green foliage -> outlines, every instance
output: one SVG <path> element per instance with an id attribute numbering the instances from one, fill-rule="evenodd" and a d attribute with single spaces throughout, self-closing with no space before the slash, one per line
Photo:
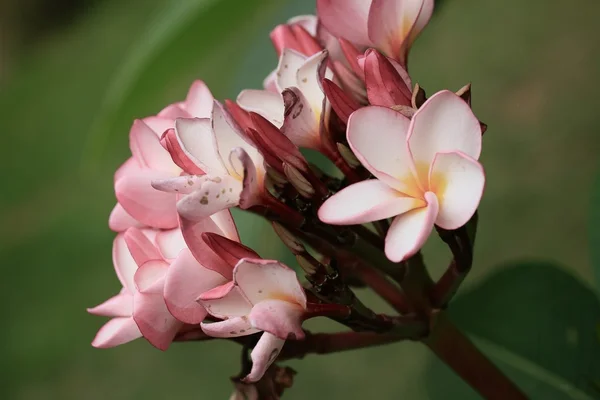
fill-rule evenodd
<path id="1" fill-rule="evenodd" d="M 599 174 L 593 187 L 592 193 L 590 227 L 590 246 L 592 266 L 595 274 L 596 282 L 596 286 L 599 296 L 600 294 L 600 174 Z"/>
<path id="2" fill-rule="evenodd" d="M 594 384 L 600 377 L 600 344 L 596 332 L 597 326 L 600 322 L 600 302 L 591 289 L 556 265 L 540 262 L 511 264 L 461 296 L 451 305 L 450 316 L 473 340 L 478 347 L 491 358 L 533 399 L 566 399 L 589 400 L 599 397 Z M 478 399 L 478 395 L 440 362 L 431 362 L 428 390 L 433 399 Z"/>

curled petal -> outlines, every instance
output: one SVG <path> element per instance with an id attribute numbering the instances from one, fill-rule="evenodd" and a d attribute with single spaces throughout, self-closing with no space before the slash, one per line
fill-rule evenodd
<path id="1" fill-rule="evenodd" d="M 134 282 L 134 276 L 138 267 L 129 250 L 125 241 L 123 233 L 117 235 L 113 242 L 112 254 L 113 262 L 117 276 L 123 287 L 130 293 L 132 293 L 136 290 Z"/>
<path id="2" fill-rule="evenodd" d="M 301 91 L 310 105 L 315 110 L 320 110 L 322 107 L 324 95 L 321 85 L 321 80 L 325 78 L 331 79 L 333 78 L 332 73 L 327 67 L 328 54 L 327 50 L 324 50 L 308 58 L 297 71 L 296 76 L 297 86 Z"/>
<path id="3" fill-rule="evenodd" d="M 141 120 L 136 120 L 133 125 L 130 132 L 130 145 L 133 156 L 144 167 L 154 170 L 170 173 L 174 170 L 175 166 L 169 154 L 160 143 L 159 137 L 148 125 Z"/>
<path id="4" fill-rule="evenodd" d="M 153 294 L 162 294 L 165 277 L 168 269 L 168 263 L 161 260 L 151 260 L 139 267 L 134 276 L 134 281 L 138 292 Z"/>
<path id="5" fill-rule="evenodd" d="M 284 111 L 284 105 L 280 94 L 263 90 L 252 90 L 248 89 L 242 91 L 237 98 L 237 104 L 245 110 L 251 112 L 255 112 L 265 118 L 277 127 L 281 127 L 283 123 Z"/>
<path id="6" fill-rule="evenodd" d="M 311 105 L 300 90 L 295 87 L 286 89 L 282 93 L 285 106 L 285 114 L 284 123 L 281 130 L 293 143 L 299 147 L 316 149 L 320 149 L 320 137 L 319 133 L 320 125 L 320 114 L 317 115 Z"/>
<path id="7" fill-rule="evenodd" d="M 221 338 L 245 336 L 258 332 L 258 330 L 252 327 L 247 317 L 242 316 L 240 317 L 235 317 L 218 322 L 208 323 L 201 323 L 202 330 L 209 336 Z"/>
<path id="8" fill-rule="evenodd" d="M 439 207 L 437 197 L 432 192 L 427 192 L 424 197 L 427 202 L 427 207 L 418 208 L 400 215 L 395 218 L 387 234 L 385 241 L 385 253 L 388 259 L 394 262 L 400 262 L 415 254 L 425 243 L 434 226 L 434 222 L 437 216 Z"/>
<path id="9" fill-rule="evenodd" d="M 406 54 L 411 43 L 410 41 L 411 33 L 422 9 L 423 5 L 423 1 L 389 0 L 373 0 L 370 9 L 368 20 L 368 35 L 372 42 L 389 56 L 396 59 L 404 64 L 406 60 Z"/>
<path id="10" fill-rule="evenodd" d="M 148 261 L 155 260 L 162 260 L 160 253 L 156 247 L 140 229 L 136 228 L 129 228 L 124 234 L 124 238 L 128 248 L 137 265 L 142 265 Z"/>
<path id="11" fill-rule="evenodd" d="M 338 225 L 347 225 L 360 224 L 389 218 L 426 205 L 425 201 L 417 198 L 406 196 L 391 188 L 383 182 L 378 180 L 367 180 L 349 186 L 332 196 L 323 203 L 318 213 L 320 220 L 326 223 Z"/>
<path id="12" fill-rule="evenodd" d="M 165 278 L 164 293 L 165 300 L 167 307 L 173 316 L 183 322 L 190 324 L 197 324 L 203 321 L 207 313 L 204 307 L 195 301 L 199 295 L 226 282 L 226 279 L 219 273 L 205 267 L 196 260 L 188 249 L 184 249 L 169 267 Z"/>
<path id="13" fill-rule="evenodd" d="M 364 0 L 317 0 L 317 14 L 320 21 L 330 33 L 339 38 L 344 38 L 359 45 L 368 46 L 371 42 L 369 38 L 368 30 L 369 8 L 372 1 Z"/>
<path id="14" fill-rule="evenodd" d="M 251 353 L 252 365 L 251 372 L 242 381 L 250 383 L 260 380 L 268 368 L 276 359 L 284 345 L 285 341 L 280 339 L 266 332 L 261 335 L 261 337 Z"/>
<path id="15" fill-rule="evenodd" d="M 147 170 L 142 170 L 138 172 L 121 177 L 115 184 L 115 192 L 118 200 L 128 214 L 145 225 L 157 228 L 166 229 L 170 229 L 177 226 L 177 214 L 175 206 L 176 200 L 174 195 L 155 190 L 150 183 L 156 179 L 165 179 L 172 175 L 162 172 Z"/>
<path id="16" fill-rule="evenodd" d="M 235 317 L 243 317 L 250 313 L 252 306 L 237 286 L 236 287 L 232 281 L 211 289 L 199 295 L 197 301 L 204 306 L 209 313 L 215 317 L 225 319 Z"/>
<path id="17" fill-rule="evenodd" d="M 111 348 L 132 341 L 142 336 L 142 335 L 132 317 L 127 317 L 125 318 L 114 318 L 107 322 L 98 332 L 92 343 L 92 346 L 98 348 Z"/>
<path id="18" fill-rule="evenodd" d="M 251 207 L 262 203 L 262 194 L 264 189 L 263 180 L 263 165 L 255 165 L 252 159 L 244 149 L 240 148 L 236 148 L 232 150 L 230 157 L 232 165 L 241 165 L 243 179 L 242 186 L 242 190 L 240 194 L 239 205 L 241 209 L 247 209 Z"/>
<path id="19" fill-rule="evenodd" d="M 163 136 L 165 131 L 169 130 L 174 128 L 175 120 L 170 118 L 166 118 L 157 116 L 151 116 L 145 118 L 142 120 L 159 138 Z"/>
<path id="20" fill-rule="evenodd" d="M 184 155 L 203 171 L 210 174 L 225 174 L 227 171 L 219 154 L 217 144 L 213 132 L 211 119 L 207 118 L 197 118 L 185 119 L 181 118 L 176 120 L 176 134 L 179 145 L 183 152 L 180 158 Z"/>
<path id="21" fill-rule="evenodd" d="M 421 190 L 416 183 L 413 174 L 414 168 L 412 158 L 407 148 L 406 141 L 410 120 L 401 114 L 388 108 L 376 106 L 362 108 L 353 113 L 348 121 L 347 138 L 350 146 L 361 163 L 376 177 L 394 189 L 413 197 L 420 197 Z"/>
<path id="22" fill-rule="evenodd" d="M 297 77 L 297 70 L 302 67 L 307 57 L 291 49 L 284 49 L 280 57 L 278 66 L 276 71 L 277 77 L 276 81 L 278 92 L 281 93 L 284 89 L 298 86 Z"/>
<path id="23" fill-rule="evenodd" d="M 241 259 L 234 270 L 234 282 L 240 289 L 246 298 L 254 305 L 261 301 L 271 299 L 277 299 L 287 301 L 293 304 L 299 305 L 302 309 L 306 309 L 306 296 L 297 278 L 295 271 L 277 261 L 257 259 Z"/>
<path id="24" fill-rule="evenodd" d="M 485 183 L 485 177 L 483 169 L 480 163 L 466 155 L 458 152 L 451 153 L 438 153 L 433 162 L 429 176 L 430 190 L 435 193 L 439 200 L 439 213 L 435 222 L 438 226 L 449 230 L 456 229 L 465 224 L 475 212 L 482 196 Z"/>
<path id="25" fill-rule="evenodd" d="M 215 223 L 219 230 L 207 230 L 205 231 L 217 233 L 230 239 L 235 241 L 239 241 L 239 234 L 234 220 L 230 211 L 228 210 L 224 210 L 211 215 L 211 220 Z"/>
<path id="26" fill-rule="evenodd" d="M 477 160 L 481 151 L 481 126 L 468 104 L 458 96 L 450 91 L 444 90 L 435 94 L 424 103 L 414 115 L 411 121 L 410 132 L 408 139 L 410 150 L 414 158 L 415 162 L 430 165 L 438 152 L 450 152 L 459 151 Z"/>
<path id="27" fill-rule="evenodd" d="M 185 102 L 185 109 L 191 116 L 199 118 L 209 118 L 211 114 L 214 100 L 212 94 L 206 84 L 202 81 L 196 80 L 191 86 L 188 92 Z"/>
<path id="28" fill-rule="evenodd" d="M 184 171 L 189 174 L 200 175 L 205 173 L 196 163 L 200 161 L 191 158 L 187 152 L 184 149 L 178 139 L 175 129 L 173 128 L 165 131 L 161 139 L 161 144 L 169 153 L 174 163 Z"/>
<path id="29" fill-rule="evenodd" d="M 406 86 L 406 83 L 388 59 L 380 53 L 374 50 L 368 50 L 364 59 L 364 65 L 365 83 L 367 90 L 368 101 L 372 105 L 390 107 L 398 105 L 410 105 L 412 94 L 410 88 Z"/>
<path id="30" fill-rule="evenodd" d="M 110 213 L 109 220 L 109 228 L 114 231 L 118 232 L 122 232 L 131 227 L 141 227 L 142 225 L 130 215 L 124 209 L 118 202 Z"/>
<path id="31" fill-rule="evenodd" d="M 165 304 L 162 292 L 154 293 L 144 293 L 136 292 L 134 295 L 134 309 L 133 318 L 143 336 L 155 347 L 163 351 L 167 350 L 183 323 L 175 319 L 169 312 Z"/>
<path id="32" fill-rule="evenodd" d="M 199 221 L 221 211 L 239 204 L 242 187 L 242 183 L 227 174 L 221 177 L 207 180 L 199 189 L 192 193 L 185 196 L 177 202 L 177 209 L 182 218 L 192 221 Z"/>
<path id="33" fill-rule="evenodd" d="M 282 300 L 275 299 L 262 301 L 255 305 L 249 315 L 250 321 L 253 327 L 272 334 L 283 340 L 288 339 L 295 339 L 299 340 L 303 339 L 305 335 L 301 325 L 304 309 L 298 305 Z"/>
<path id="34" fill-rule="evenodd" d="M 181 175 L 183 176 L 172 177 L 165 179 L 153 180 L 151 183 L 152 187 L 163 192 L 185 194 L 189 194 L 200 189 L 205 182 L 215 178 L 205 175 Z"/>
<path id="35" fill-rule="evenodd" d="M 124 290 L 119 294 L 112 297 L 98 306 L 92 308 L 88 308 L 87 311 L 91 314 L 102 316 L 117 317 L 130 317 L 132 314 L 133 297 L 130 293 Z"/>

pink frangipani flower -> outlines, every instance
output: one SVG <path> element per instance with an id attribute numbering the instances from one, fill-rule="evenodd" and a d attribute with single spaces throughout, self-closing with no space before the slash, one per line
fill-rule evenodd
<path id="1" fill-rule="evenodd" d="M 160 138 L 164 131 L 175 126 L 174 119 L 180 117 L 209 117 L 212 110 L 213 97 L 203 81 L 196 81 L 191 87 L 185 101 L 170 105 L 154 116 L 135 121 L 130 131 L 130 145 L 132 157 L 125 162 L 115 174 L 115 191 L 118 202 L 111 213 L 108 224 L 113 231 L 121 232 L 130 227 L 141 227 L 146 226 L 154 228 L 167 229 L 176 228 L 178 224 L 177 220 L 176 199 L 174 195 L 157 191 L 151 185 L 151 181 L 157 179 L 164 179 L 181 175 L 182 170 L 172 159 L 167 150 L 161 145 Z"/>
<path id="2" fill-rule="evenodd" d="M 142 231 L 136 228 L 130 228 L 125 232 L 116 236 L 113 246 L 113 261 L 117 275 L 123 287 L 119 294 L 99 305 L 88 310 L 91 314 L 113 317 L 99 331 L 92 343 L 93 347 L 104 348 L 117 346 L 143 336 L 153 345 L 165 351 L 183 324 L 175 319 L 167 310 L 163 297 L 163 290 L 164 276 L 169 264 L 163 260 L 158 249 L 152 242 L 156 236 L 156 231 L 146 229 Z"/>
<path id="3" fill-rule="evenodd" d="M 258 381 L 280 352 L 286 339 L 304 339 L 304 332 L 301 325 L 307 306 L 307 299 L 294 271 L 277 261 L 248 258 L 242 258 L 237 264 L 233 272 L 233 281 L 202 294 L 197 301 L 205 306 L 210 314 L 224 320 L 217 322 L 201 324 L 203 331 L 210 336 L 219 337 L 231 337 L 242 336 L 264 331 L 261 337 L 251 353 L 253 363 L 252 370 L 244 381 L 253 382 Z"/>
<path id="4" fill-rule="evenodd" d="M 482 196 L 485 180 L 483 168 L 478 161 L 481 149 L 481 126 L 467 103 L 451 91 L 441 91 L 432 96 L 414 115 L 412 120 L 389 108 L 374 106 L 359 109 L 351 115 L 348 123 L 347 138 L 350 146 L 359 160 L 377 179 L 360 182 L 347 187 L 330 198 L 319 209 L 319 217 L 323 222 L 340 225 L 358 224 L 395 217 L 385 239 L 385 254 L 391 261 L 399 262 L 414 254 L 422 247 L 435 224 L 445 229 L 455 229 L 465 224 L 475 212 Z"/>
<path id="5" fill-rule="evenodd" d="M 428 22 L 433 12 L 434 0 L 317 0 L 317 15 L 320 21 L 331 34 L 338 38 L 342 38 L 359 46 L 378 48 L 390 57 L 405 65 L 410 47 L 418 35 Z"/>
<path id="6" fill-rule="evenodd" d="M 325 116 L 326 108 L 325 96 L 321 87 L 320 83 L 323 78 L 332 78 L 332 73 L 327 67 L 328 51 L 321 51 L 309 57 L 290 49 L 285 48 L 281 54 L 275 78 L 276 93 L 266 90 L 243 90 L 237 98 L 238 104 L 247 111 L 255 112 L 263 116 L 277 127 L 296 145 L 300 147 L 322 150 L 322 145 L 320 136 L 322 120 Z"/>
<path id="7" fill-rule="evenodd" d="M 175 128 L 166 132 L 164 139 L 169 141 L 173 159 L 185 160 L 184 165 L 192 165 L 205 174 L 194 175 L 199 171 L 184 171 L 193 174 L 164 179 L 157 179 L 152 182 L 153 187 L 159 191 L 178 194 L 182 197 L 177 203 L 177 210 L 183 219 L 197 223 L 218 212 L 238 205 L 244 209 L 260 203 L 264 185 L 265 168 L 263 158 L 242 132 L 238 125 L 220 103 L 215 101 L 211 118 L 176 119 Z"/>

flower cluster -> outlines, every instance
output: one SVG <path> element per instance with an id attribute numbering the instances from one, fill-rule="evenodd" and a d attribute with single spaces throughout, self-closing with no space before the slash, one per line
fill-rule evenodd
<path id="1" fill-rule="evenodd" d="M 243 373 L 243 382 L 258 382 L 277 358 L 287 340 L 300 341 L 306 336 L 301 323 L 310 316 L 327 315 L 356 330 L 394 326 L 393 321 L 364 310 L 350 290 L 351 281 L 361 278 L 355 266 L 363 262 L 352 246 L 363 239 L 398 267 L 422 248 L 435 225 L 444 230 L 455 230 L 468 222 L 478 207 L 485 181 L 479 159 L 483 126 L 470 108 L 470 86 L 456 93 L 443 90 L 426 99 L 424 91 L 412 82 L 406 67 L 410 47 L 433 13 L 433 0 L 317 0 L 317 16 L 300 16 L 274 28 L 270 37 L 279 56 L 278 66 L 265 80 L 263 90 L 246 89 L 235 100 L 216 101 L 203 81 L 193 83 L 185 100 L 168 106 L 156 115 L 135 121 L 130 131 L 131 157 L 116 171 L 114 185 L 117 201 L 108 223 L 117 234 L 113 246 L 113 263 L 122 288 L 118 294 L 88 312 L 112 318 L 99 331 L 92 346 L 109 348 L 142 337 L 163 351 L 174 341 L 193 339 L 236 338 L 252 348 L 250 369 Z M 241 243 L 230 209 L 234 206 L 270 219 L 284 243 L 295 255 L 309 282 L 303 288 L 293 269 L 275 260 L 265 260 Z M 323 154 L 339 171 L 329 175 L 308 162 L 301 149 L 313 149 Z"/>

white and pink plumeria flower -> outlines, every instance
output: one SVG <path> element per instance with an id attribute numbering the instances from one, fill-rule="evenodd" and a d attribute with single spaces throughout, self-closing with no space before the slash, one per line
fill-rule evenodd
<path id="1" fill-rule="evenodd" d="M 317 15 L 319 20 L 330 33 L 338 38 L 342 38 L 361 48 L 374 47 L 382 51 L 388 56 L 405 65 L 408 53 L 413 42 L 429 21 L 433 12 L 434 0 L 317 0 Z"/>
<path id="2" fill-rule="evenodd" d="M 140 230 L 136 228 L 129 228 L 126 232 L 118 234 L 113 245 L 113 262 L 118 277 L 123 287 L 120 293 L 101 304 L 88 310 L 91 314 L 113 317 L 99 331 L 92 343 L 93 347 L 104 348 L 118 346 L 143 336 L 153 345 L 162 350 L 166 350 L 183 324 L 172 316 L 167 309 L 163 296 L 164 278 L 169 264 L 162 257 L 158 249 L 152 242 L 155 237 L 156 232 L 148 229 Z"/>
<path id="3" fill-rule="evenodd" d="M 286 266 L 276 261 L 253 258 L 241 258 L 233 271 L 233 281 L 202 294 L 198 301 L 207 309 L 209 313 L 223 321 L 201 324 L 203 331 L 212 337 L 232 337 L 248 335 L 262 331 L 264 332 L 251 353 L 253 363 L 251 372 L 243 379 L 248 382 L 257 382 L 277 357 L 287 339 L 302 339 L 305 335 L 301 325 L 307 306 L 307 299 L 294 271 Z"/>
<path id="4" fill-rule="evenodd" d="M 385 254 L 391 261 L 399 262 L 416 253 L 424 244 L 435 224 L 445 229 L 455 229 L 465 224 L 475 212 L 482 196 L 485 180 L 484 171 L 478 160 L 481 150 L 481 126 L 467 103 L 451 91 L 441 91 L 432 96 L 414 115 L 412 120 L 389 108 L 374 106 L 359 109 L 351 115 L 348 123 L 347 138 L 351 148 L 361 162 L 377 179 L 360 182 L 347 187 L 327 200 L 319 210 L 319 217 L 323 222 L 340 225 L 360 224 L 395 217 L 385 238 Z"/>
<path id="5" fill-rule="evenodd" d="M 323 150 L 321 139 L 321 127 L 328 109 L 327 102 L 320 83 L 323 78 L 333 78 L 333 73 L 327 67 L 328 52 L 324 50 L 310 56 L 306 56 L 296 51 L 287 48 L 282 51 L 274 79 L 276 91 L 262 90 L 245 90 L 241 92 L 237 99 L 238 104 L 245 110 L 260 114 L 280 129 L 293 143 L 299 147 Z"/>
<path id="6" fill-rule="evenodd" d="M 119 169 L 115 175 L 115 191 L 118 202 L 111 213 L 108 224 L 113 231 L 121 232 L 130 227 L 147 227 L 163 229 L 172 229 L 178 226 L 175 195 L 158 191 L 151 187 L 151 181 L 157 179 L 164 179 L 179 176 L 183 170 L 173 160 L 170 154 L 160 143 L 160 138 L 164 131 L 174 126 L 175 118 L 182 117 L 202 117 L 209 116 L 212 110 L 213 98 L 205 84 L 201 81 L 196 81 L 191 87 L 185 101 L 173 104 L 162 110 L 158 115 L 135 121 L 130 131 L 130 147 L 132 155 Z"/>
<path id="7" fill-rule="evenodd" d="M 199 223 L 205 218 L 218 212 L 238 205 L 242 208 L 248 208 L 261 203 L 264 186 L 265 167 L 263 157 L 245 136 L 237 124 L 221 104 L 215 101 L 211 118 L 178 118 L 175 123 L 175 128 L 166 132 L 163 138 L 171 152 L 172 158 L 185 168 L 184 172 L 190 174 L 170 178 L 153 180 L 152 186 L 159 191 L 182 195 L 177 204 L 177 209 L 181 217 L 188 221 Z"/>

